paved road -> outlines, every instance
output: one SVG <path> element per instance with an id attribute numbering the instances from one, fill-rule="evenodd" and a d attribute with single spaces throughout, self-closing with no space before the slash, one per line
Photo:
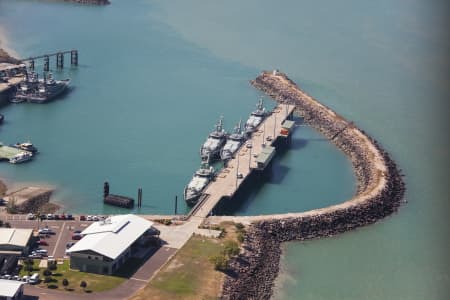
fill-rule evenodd
<path id="1" fill-rule="evenodd" d="M 118 300 L 127 299 L 136 293 L 136 292 L 147 284 L 161 267 L 176 253 L 177 249 L 166 247 L 162 247 L 151 256 L 138 270 L 130 279 L 124 282 L 115 289 L 103 292 L 84 294 L 74 293 L 41 288 L 30 285 L 25 285 L 24 293 L 27 297 L 24 299 L 58 300 L 75 300 L 79 299 L 88 300 L 98 300 L 102 299 L 113 300 Z"/>

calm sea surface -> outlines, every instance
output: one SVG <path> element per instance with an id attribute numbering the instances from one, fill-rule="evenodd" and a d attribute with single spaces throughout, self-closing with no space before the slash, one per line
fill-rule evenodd
<path id="1" fill-rule="evenodd" d="M 33 162 L 16 166 L 5 163 L 0 164 L 0 174 L 8 180 L 51 184 L 57 187 L 56 198 L 66 211 L 102 214 L 126 212 L 101 204 L 102 183 L 108 179 L 113 193 L 135 196 L 138 186 L 144 190 L 144 204 L 139 213 L 173 213 L 174 195 L 181 196 L 183 188 L 199 165 L 199 147 L 222 114 L 228 129 L 251 112 L 260 94 L 247 83 L 263 69 L 279 68 L 315 97 L 357 124 L 377 139 L 392 155 L 406 174 L 408 203 L 397 214 L 375 225 L 333 238 L 303 243 L 287 243 L 283 247 L 282 271 L 277 281 L 276 299 L 446 299 L 450 282 L 447 254 L 450 234 L 446 213 L 448 206 L 448 141 L 445 120 L 449 112 L 449 65 L 446 56 L 450 50 L 448 37 L 445 33 L 448 5 L 437 1 L 432 5 L 420 0 L 270 1 L 150 1 L 115 1 L 107 7 L 84 6 L 48 1 L 0 1 L 0 24 L 8 34 L 10 44 L 22 57 L 76 47 L 80 52 L 79 68 L 70 68 L 68 56 L 64 71 L 54 73 L 58 78 L 71 77 L 74 89 L 65 97 L 46 105 L 10 105 L 0 109 L 7 121 L 0 129 L 0 142 L 9 143 L 31 139 L 41 151 Z M 354 178 L 347 158 L 311 129 L 300 127 L 295 133 L 292 148 L 276 158 L 270 179 L 259 184 L 235 205 L 235 214 L 244 215 L 307 210 L 340 202 L 354 194 Z"/>

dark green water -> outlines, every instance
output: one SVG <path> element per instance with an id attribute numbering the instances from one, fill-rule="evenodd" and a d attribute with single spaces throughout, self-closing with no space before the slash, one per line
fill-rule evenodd
<path id="1" fill-rule="evenodd" d="M 280 68 L 315 97 L 357 124 L 377 139 L 392 155 L 406 174 L 408 203 L 395 215 L 375 225 L 333 238 L 305 243 L 286 243 L 275 299 L 447 299 L 450 281 L 447 254 L 450 235 L 446 212 L 448 208 L 448 140 L 446 126 L 449 92 L 448 36 L 445 31 L 448 5 L 443 2 L 430 3 L 418 0 L 372 1 L 226 1 L 115 1 L 110 7 L 94 7 L 38 1 L 0 1 L 0 23 L 8 32 L 12 45 L 22 56 L 75 47 L 80 50 L 80 67 L 56 74 L 71 77 L 75 88 L 65 99 L 44 106 L 18 105 L 1 109 L 8 121 L 0 130 L 0 141 L 9 142 L 31 138 L 43 152 L 32 163 L 16 166 L 0 164 L 0 174 L 11 180 L 52 183 L 57 186 L 59 201 L 69 210 L 78 212 L 109 213 L 119 210 L 104 207 L 100 200 L 102 181 L 109 179 L 113 192 L 133 195 L 140 185 L 144 190 L 144 213 L 171 213 L 174 195 L 179 194 L 198 164 L 198 149 L 219 115 L 224 114 L 228 129 L 252 110 L 259 94 L 246 81 L 255 77 L 261 69 Z M 346 158 L 312 130 L 301 128 L 295 132 L 294 148 L 276 159 L 270 181 L 251 192 L 235 214 L 254 214 L 305 210 L 337 203 L 350 197 L 354 190 L 353 176 Z"/>

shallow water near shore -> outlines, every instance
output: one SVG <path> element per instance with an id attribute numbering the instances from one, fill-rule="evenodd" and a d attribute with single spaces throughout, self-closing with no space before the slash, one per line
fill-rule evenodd
<path id="1" fill-rule="evenodd" d="M 140 213 L 172 213 L 174 195 L 181 195 L 183 187 L 199 164 L 198 149 L 219 116 L 223 113 L 228 129 L 251 111 L 260 94 L 247 84 L 263 69 L 279 68 L 319 101 L 328 105 L 376 138 L 392 155 L 406 174 L 408 204 L 402 207 L 399 213 L 372 226 L 329 239 L 284 245 L 283 271 L 277 283 L 276 299 L 445 299 L 450 279 L 446 252 L 450 237 L 446 216 L 448 188 L 443 186 L 448 174 L 442 166 L 448 166 L 448 140 L 442 116 L 448 109 L 448 64 L 445 57 L 450 43 L 437 28 L 446 28 L 442 11 L 418 0 L 321 2 L 313 1 L 286 1 L 281 4 L 271 1 L 231 1 L 214 4 L 208 1 L 132 1 L 116 1 L 106 8 L 40 1 L 0 1 L 0 25 L 5 27 L 11 40 L 9 44 L 23 56 L 76 47 L 80 50 L 80 66 L 76 69 L 66 68 L 56 77 L 72 77 L 74 88 L 64 99 L 45 105 L 11 105 L 0 110 L 6 117 L 6 123 L 0 127 L 0 141 L 11 143 L 29 138 L 42 150 L 34 162 L 18 166 L 0 163 L 0 173 L 10 180 L 48 182 L 58 187 L 58 200 L 71 212 L 108 213 L 125 211 L 104 206 L 100 200 L 103 180 L 109 180 L 114 193 L 135 195 L 138 187 L 144 188 L 144 206 Z M 274 177 L 250 193 L 235 214 L 259 214 L 311 209 L 340 202 L 350 197 L 355 190 L 349 162 L 341 153 L 310 129 L 300 128 L 295 132 L 293 149 L 278 157 L 273 167 Z"/>

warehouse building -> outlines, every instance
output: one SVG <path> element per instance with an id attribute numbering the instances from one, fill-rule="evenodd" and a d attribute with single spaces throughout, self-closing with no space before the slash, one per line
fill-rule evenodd
<path id="1" fill-rule="evenodd" d="M 152 230 L 153 222 L 134 215 L 129 214 L 109 217 L 103 221 L 95 222 L 82 232 L 83 238 L 67 251 L 70 255 L 70 267 L 81 271 L 102 274 L 111 274 L 118 270 L 132 255 L 135 247 L 144 243 Z"/>

